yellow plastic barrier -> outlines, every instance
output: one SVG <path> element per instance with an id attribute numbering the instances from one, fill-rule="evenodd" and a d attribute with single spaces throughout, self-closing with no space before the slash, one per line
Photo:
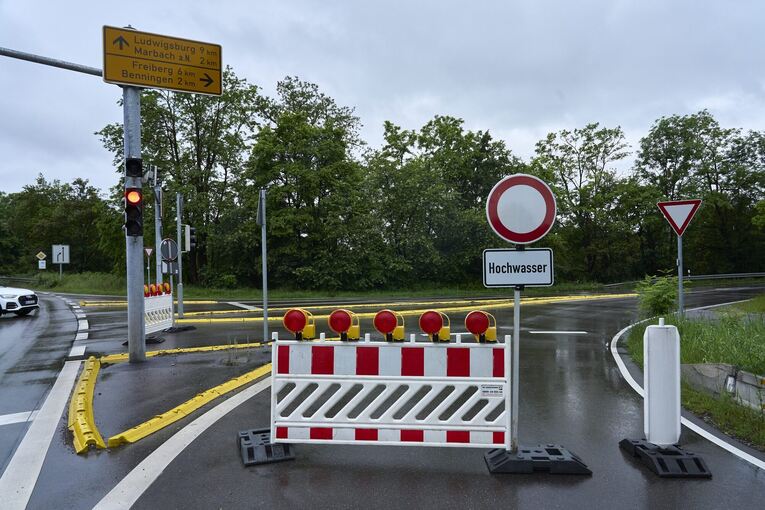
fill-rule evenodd
<path id="1" fill-rule="evenodd" d="M 100 367 L 100 361 L 91 356 L 85 363 L 79 379 L 75 387 L 70 401 L 68 417 L 68 429 L 72 431 L 74 448 L 78 454 L 85 452 L 90 445 L 99 448 L 106 448 L 105 443 L 99 432 L 95 423 L 92 403 L 95 384 Z"/>

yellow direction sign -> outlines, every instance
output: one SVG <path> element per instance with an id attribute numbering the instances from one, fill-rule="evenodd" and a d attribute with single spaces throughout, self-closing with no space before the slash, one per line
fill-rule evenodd
<path id="1" fill-rule="evenodd" d="M 46 258 L 46 254 L 43 252 L 41 251 L 36 254 L 36 258 L 37 258 L 41 261 L 45 259 Z"/>
<path id="2" fill-rule="evenodd" d="M 108 83 L 166 89 L 177 91 L 216 95 L 222 95 L 222 49 L 220 45 L 160 35 L 123 28 L 103 26 L 104 65 L 102 78 Z"/>

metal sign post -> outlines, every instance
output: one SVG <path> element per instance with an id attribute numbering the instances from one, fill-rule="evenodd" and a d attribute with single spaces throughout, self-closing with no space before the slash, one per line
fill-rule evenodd
<path id="1" fill-rule="evenodd" d="M 257 215 L 257 222 L 261 227 L 261 246 L 262 268 L 262 282 L 263 304 L 263 342 L 268 342 L 269 338 L 268 329 L 268 313 L 267 260 L 266 229 L 266 190 L 262 187 L 259 192 L 259 199 Z"/>
<path id="2" fill-rule="evenodd" d="M 662 202 L 656 204 L 669 223 L 677 235 L 677 261 L 676 261 L 678 272 L 678 312 L 681 318 L 684 314 L 683 268 L 682 238 L 685 231 L 698 210 L 703 201 L 698 199 Z"/>
<path id="3" fill-rule="evenodd" d="M 154 199 L 155 221 L 155 246 L 159 247 L 162 239 L 162 194 L 161 183 L 159 177 L 159 170 L 155 165 L 153 168 Z M 162 278 L 161 255 L 158 250 L 155 255 L 156 277 L 156 284 L 162 284 Z"/>
<path id="4" fill-rule="evenodd" d="M 521 291 L 527 286 L 549 286 L 553 284 L 553 263 L 552 250 L 544 249 L 526 250 L 525 245 L 535 242 L 544 237 L 553 226 L 557 210 L 555 198 L 548 185 L 536 177 L 524 174 L 514 174 L 503 179 L 494 186 L 486 200 L 486 212 L 488 223 L 497 235 L 504 240 L 515 244 L 515 250 L 503 249 L 485 250 L 483 256 L 483 281 L 486 288 L 513 287 L 513 328 L 511 357 L 505 356 L 506 371 L 511 372 L 509 379 L 510 389 L 506 397 L 505 408 L 510 411 L 507 415 L 507 435 L 504 448 L 489 451 L 484 457 L 490 473 L 532 473 L 536 471 L 564 474 L 592 474 L 586 465 L 575 455 L 559 445 L 549 444 L 523 448 L 519 447 L 519 376 Z"/>

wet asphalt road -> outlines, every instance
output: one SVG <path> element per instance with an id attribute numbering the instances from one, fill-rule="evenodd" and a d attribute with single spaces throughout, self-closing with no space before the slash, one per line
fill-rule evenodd
<path id="1" fill-rule="evenodd" d="M 48 295 L 40 294 L 40 309 L 24 317 L 7 314 L 0 317 L 0 416 L 32 411 L 38 409 L 60 370 L 73 342 L 77 324 L 74 316 L 62 300 Z M 21 422 L 0 426 L 0 474 L 3 471 L 13 451 L 20 441 L 28 427 L 28 423 Z"/>
<path id="2" fill-rule="evenodd" d="M 232 411 L 193 442 L 140 498 L 135 508 L 641 508 L 706 508 L 735 507 L 760 508 L 765 497 L 765 474 L 684 428 L 681 442 L 687 449 L 704 456 L 715 477 L 711 480 L 662 480 L 620 452 L 619 439 L 642 437 L 642 401 L 622 379 L 606 345 L 613 335 L 636 317 L 635 298 L 530 305 L 522 307 L 520 415 L 520 441 L 522 445 L 556 442 L 579 454 L 593 471 L 593 477 L 535 475 L 489 476 L 483 460 L 484 450 L 410 447 L 297 445 L 297 461 L 245 469 L 241 463 L 235 437 L 239 430 L 268 425 L 269 395 L 265 391 Z M 221 353 L 154 358 L 144 365 L 119 364 L 104 368 L 99 379 L 95 404 L 97 423 L 106 437 L 178 404 L 197 393 L 268 361 L 269 349 L 255 349 L 234 355 Z M 131 446 L 76 456 L 63 423 L 52 444 L 28 508 L 90 508 L 149 453 L 192 420 L 187 418 Z M 233 340 L 260 340 L 261 322 L 200 324 L 195 331 L 165 336 L 166 342 L 148 349 L 218 344 Z M 86 309 L 91 326 L 89 349 L 102 352 L 124 352 L 124 309 Z M 688 307 L 742 299 L 764 290 L 760 289 L 699 289 L 687 296 Z M 512 309 L 496 310 L 500 334 L 511 332 Z M 587 335 L 529 334 L 529 330 L 583 330 Z M 452 331 L 462 331 L 463 312 L 452 315 Z M 198 305 L 187 310 L 220 309 L 219 305 Z M 14 426 L 0 427 L 0 439 Z M 362 322 L 362 332 L 371 329 L 369 320 Z"/>

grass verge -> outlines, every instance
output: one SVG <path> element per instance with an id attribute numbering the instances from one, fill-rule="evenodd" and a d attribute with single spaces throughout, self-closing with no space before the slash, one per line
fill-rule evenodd
<path id="1" fill-rule="evenodd" d="M 722 311 L 719 320 L 678 320 L 673 317 L 667 318 L 666 323 L 677 325 L 681 338 L 681 363 L 729 363 L 737 366 L 742 370 L 759 374 L 765 373 L 765 322 L 747 319 L 737 314 L 729 314 Z M 739 404 L 729 394 L 715 396 L 695 390 L 683 383 L 681 394 L 681 405 L 725 433 L 737 438 L 746 444 L 765 451 L 765 412 L 759 412 Z M 631 329 L 626 342 L 631 357 L 639 366 L 643 367 L 643 334 L 649 323 L 644 323 Z"/>

